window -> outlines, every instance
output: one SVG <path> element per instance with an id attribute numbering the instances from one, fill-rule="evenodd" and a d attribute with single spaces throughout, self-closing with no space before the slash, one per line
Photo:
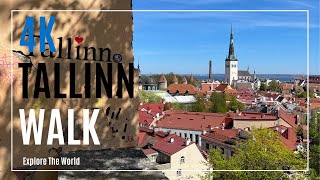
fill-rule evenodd
<path id="1" fill-rule="evenodd" d="M 156 162 L 156 155 L 152 155 L 151 158 L 151 162 Z"/>
<path id="2" fill-rule="evenodd" d="M 196 139 L 195 139 L 197 146 L 199 143 L 199 135 L 197 133 L 195 136 Z"/>
<path id="3" fill-rule="evenodd" d="M 224 153 L 224 148 L 221 148 L 221 151 L 223 155 Z"/>
<path id="4" fill-rule="evenodd" d="M 187 138 L 187 134 L 186 132 L 184 137 Z"/>
<path id="5" fill-rule="evenodd" d="M 209 149 L 209 145 L 210 144 L 206 143 L 206 149 Z"/>
<path id="6" fill-rule="evenodd" d="M 193 134 L 190 134 L 190 140 L 193 141 Z"/>
<path id="7" fill-rule="evenodd" d="M 179 136 L 182 137 L 182 134 L 180 133 L 179 132 Z"/>
<path id="8" fill-rule="evenodd" d="M 180 164 L 186 163 L 185 162 L 185 157 L 183 156 L 181 156 L 180 160 Z"/>
<path id="9" fill-rule="evenodd" d="M 180 168 L 177 172 L 177 176 L 181 176 L 181 170 Z"/>

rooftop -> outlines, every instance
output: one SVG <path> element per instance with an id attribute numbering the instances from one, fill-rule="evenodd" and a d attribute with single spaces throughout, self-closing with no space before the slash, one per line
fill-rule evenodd
<path id="1" fill-rule="evenodd" d="M 184 129 L 200 131 L 208 129 L 210 127 L 222 126 L 222 123 L 225 123 L 225 114 L 215 113 L 192 112 L 182 111 L 165 111 L 165 115 L 162 119 L 158 121 L 156 127 L 168 128 L 173 129 Z"/>
<path id="2" fill-rule="evenodd" d="M 196 94 L 197 92 L 196 86 L 195 88 L 192 84 L 172 84 L 170 85 L 169 85 L 167 89 L 170 94 L 176 94 L 174 93 L 181 94 Z"/>
<path id="3" fill-rule="evenodd" d="M 272 114 L 267 113 L 253 112 L 241 112 L 237 114 L 232 118 L 235 120 L 246 120 L 250 121 L 261 120 L 277 120 L 278 118 L 278 117 Z"/>
<path id="4" fill-rule="evenodd" d="M 191 141 L 189 145 L 186 145 L 186 139 L 180 137 L 174 134 L 172 134 L 154 144 L 152 148 L 160 152 L 170 156 L 174 154 L 192 144 L 194 143 L 192 142 Z M 171 140 L 172 138 L 172 142 Z"/>

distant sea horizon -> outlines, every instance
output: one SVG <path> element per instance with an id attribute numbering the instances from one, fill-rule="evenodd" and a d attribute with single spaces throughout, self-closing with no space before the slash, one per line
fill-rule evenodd
<path id="1" fill-rule="evenodd" d="M 307 75 L 299 74 L 256 74 L 257 78 L 261 79 L 265 79 L 278 80 L 284 82 L 291 82 L 298 78 L 300 78 L 305 76 Z M 203 80 L 208 79 L 208 74 L 193 74 L 194 78 L 198 79 L 199 80 Z M 212 76 L 214 80 L 224 80 L 225 74 L 213 74 Z M 190 74 L 178 74 L 176 75 L 185 76 L 190 76 Z M 145 75 L 155 75 L 153 74 L 142 74 Z"/>

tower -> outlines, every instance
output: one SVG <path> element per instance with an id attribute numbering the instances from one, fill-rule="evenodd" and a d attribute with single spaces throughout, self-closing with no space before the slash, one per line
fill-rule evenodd
<path id="1" fill-rule="evenodd" d="M 210 59 L 209 64 L 209 79 L 211 82 L 212 78 L 212 62 Z"/>
<path id="2" fill-rule="evenodd" d="M 162 90 L 167 88 L 167 80 L 165 76 L 163 75 L 165 74 L 162 74 L 158 82 L 158 85 L 159 89 L 163 89 Z"/>
<path id="3" fill-rule="evenodd" d="M 178 79 L 175 74 L 173 77 L 173 81 L 172 79 L 173 84 L 178 84 Z"/>
<path id="4" fill-rule="evenodd" d="M 185 76 L 183 76 L 182 81 L 181 80 L 182 84 L 187 84 L 187 80 Z"/>
<path id="5" fill-rule="evenodd" d="M 237 80 L 238 78 L 238 61 L 235 56 L 234 49 L 233 40 L 232 25 L 231 28 L 230 39 L 229 48 L 229 52 L 227 57 L 225 61 L 225 80 L 228 84 L 232 85 L 233 80 Z"/>

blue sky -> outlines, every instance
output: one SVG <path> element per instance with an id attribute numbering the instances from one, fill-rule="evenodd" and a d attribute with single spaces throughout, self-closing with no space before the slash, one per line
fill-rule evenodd
<path id="1" fill-rule="evenodd" d="M 180 74 L 184 73 L 203 74 L 208 73 L 208 61 L 213 59 L 213 73 L 224 73 L 224 63 L 228 50 L 231 23 L 232 24 L 234 37 L 235 53 L 239 61 L 239 69 L 247 69 L 248 66 L 259 74 L 306 74 L 307 70 L 306 58 L 307 54 L 307 12 L 301 12 L 133 12 L 134 30 L 133 44 L 135 60 L 139 59 L 142 73 L 165 73 L 172 72 Z M 319 37 L 319 0 L 254 0 L 255 3 L 251 0 L 133 0 L 133 10 L 140 10 L 256 10 L 309 10 L 310 31 L 310 74 L 320 74 Z"/>

